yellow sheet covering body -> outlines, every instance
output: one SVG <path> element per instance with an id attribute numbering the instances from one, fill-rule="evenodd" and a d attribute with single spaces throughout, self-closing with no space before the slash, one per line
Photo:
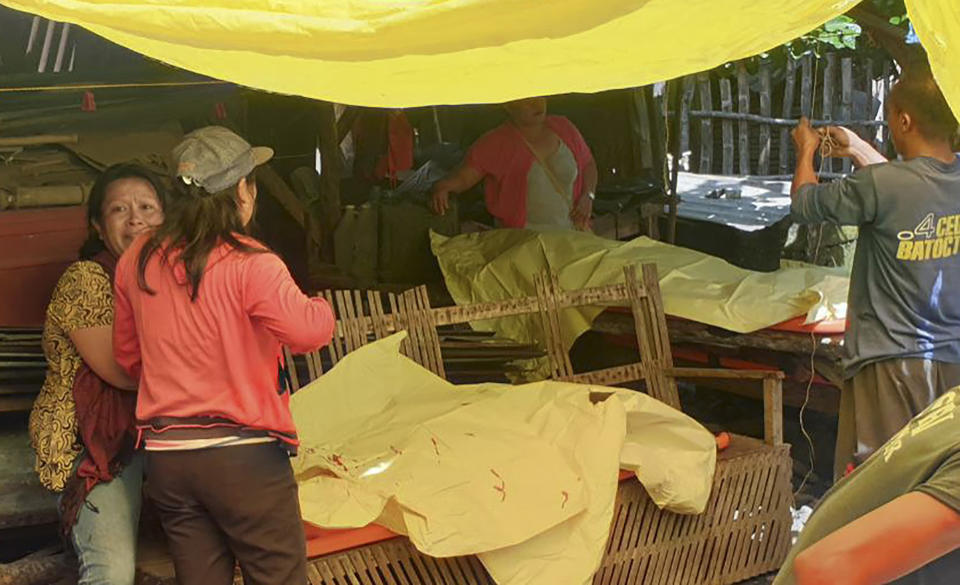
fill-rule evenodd
<path id="1" fill-rule="evenodd" d="M 826 308 L 818 313 L 820 317 L 844 317 L 849 279 L 833 270 L 811 266 L 761 273 L 738 268 L 721 259 L 699 252 L 642 237 L 626 242 L 604 239 L 588 233 L 567 231 L 492 230 L 449 238 L 432 233 L 432 249 L 438 259 L 447 286 L 457 305 L 535 295 L 533 279 L 536 274 L 548 269 L 558 275 L 561 289 L 572 290 L 623 281 L 623 266 L 656 263 L 666 313 L 742 333 L 752 332 L 808 313 L 815 308 Z M 533 342 L 541 338 L 539 323 L 534 317 L 514 317 L 473 323 L 474 328 L 493 331 L 513 339 Z M 601 306 L 565 310 L 561 316 L 562 333 L 568 349 L 580 334 L 589 329 Z"/>
<path id="2" fill-rule="evenodd" d="M 305 520 L 327 527 L 359 527 L 375 521 L 408 536 L 419 551 L 436 556 L 478 554 L 498 583 L 505 585 L 546 585 L 587 583 L 600 563 L 612 517 L 619 468 L 634 470 L 657 504 L 680 513 L 701 513 L 707 503 L 715 465 L 715 445 L 712 435 L 689 417 L 645 395 L 621 389 L 601 404 L 591 404 L 589 386 L 552 382 L 513 386 L 494 384 L 456 387 L 399 354 L 401 333 L 353 351 L 332 370 L 295 394 L 291 405 L 301 440 L 300 454 L 293 461 L 299 484 L 302 513 Z"/>
<path id="3" fill-rule="evenodd" d="M 13 8 L 80 25 L 143 54 L 195 72 L 265 90 L 358 105 L 394 107 L 503 101 L 521 97 L 639 86 L 700 71 L 762 52 L 796 38 L 855 6 L 859 0 L 525 0 L 229 0 L 0 0 Z M 960 43 L 960 3 L 955 0 L 907 0 L 908 13 L 930 55 L 935 73 L 955 111 L 960 112 L 960 70 L 954 66 Z"/>

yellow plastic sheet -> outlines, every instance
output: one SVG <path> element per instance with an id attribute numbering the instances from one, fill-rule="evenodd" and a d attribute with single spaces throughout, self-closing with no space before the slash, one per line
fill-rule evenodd
<path id="1" fill-rule="evenodd" d="M 533 279 L 536 274 L 548 269 L 558 275 L 561 287 L 569 290 L 622 282 L 624 265 L 657 264 L 665 313 L 742 333 L 748 333 L 812 312 L 820 318 L 844 318 L 849 278 L 834 270 L 811 266 L 784 268 L 772 273 L 761 273 L 738 268 L 721 259 L 703 253 L 641 237 L 628 242 L 609 240 L 588 233 L 567 231 L 492 230 L 450 238 L 432 233 L 432 249 L 438 259 L 447 286 L 457 305 L 535 295 Z M 493 331 L 516 340 L 538 341 L 540 327 L 536 318 L 523 316 L 473 323 L 474 328 Z M 587 307 L 564 311 L 561 316 L 561 333 L 568 348 L 589 327 L 603 307 Z"/>
<path id="2" fill-rule="evenodd" d="M 586 584 L 600 562 L 612 517 L 619 468 L 633 470 L 658 505 L 682 513 L 700 513 L 706 505 L 715 466 L 715 445 L 712 435 L 689 417 L 645 395 L 611 388 L 612 397 L 592 405 L 589 386 L 552 382 L 513 386 L 494 384 L 455 387 L 399 354 L 401 333 L 353 351 L 333 369 L 294 395 L 291 406 L 301 439 L 300 455 L 293 460 L 300 488 L 301 511 L 306 520 L 325 527 L 359 527 L 375 521 L 408 536 L 419 551 L 436 556 L 478 554 L 497 582 L 506 585 Z"/>
<path id="3" fill-rule="evenodd" d="M 104 2 L 96 0 L 0 0 L 1 4 L 56 20 L 74 23 L 143 54 L 192 71 L 260 89 L 350 104 L 391 107 L 507 101 L 519 97 L 634 87 L 712 68 L 726 62 L 754 55 L 798 37 L 856 5 L 860 0 L 551 0 L 441 0 L 287 0 L 268 2 L 252 0 L 161 0 Z M 960 4 L 955 0 L 906 0 L 908 11 L 931 59 L 935 73 L 956 113 L 960 114 L 960 70 L 953 65 L 960 49 Z"/>
<path id="4" fill-rule="evenodd" d="M 937 81 L 951 106 L 956 117 L 960 120 L 960 70 L 957 66 L 957 62 L 960 57 L 960 3 L 956 0 L 906 0 L 907 11 L 917 35 L 926 51 Z"/>
<path id="5" fill-rule="evenodd" d="M 143 54 L 195 72 L 265 90 L 360 105 L 400 107 L 447 103 L 497 102 L 520 97 L 636 86 L 710 68 L 731 60 L 750 56 L 791 40 L 855 5 L 858 0 L 643 0 L 287 0 L 267 2 L 251 0 L 210 1 L 192 0 L 0 0 L 10 7 L 79 25 Z M 925 1 L 946 6 L 955 0 Z"/>

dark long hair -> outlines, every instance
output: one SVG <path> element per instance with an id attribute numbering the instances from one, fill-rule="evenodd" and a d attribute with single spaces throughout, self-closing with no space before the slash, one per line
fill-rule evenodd
<path id="1" fill-rule="evenodd" d="M 162 225 L 156 229 L 140 251 L 138 261 L 138 283 L 141 289 L 150 294 L 156 294 L 146 283 L 145 273 L 148 262 L 155 252 L 161 254 L 161 263 L 169 263 L 172 254 L 176 255 L 175 261 L 183 263 L 187 273 L 191 300 L 196 301 L 209 254 L 224 242 L 234 250 L 243 253 L 258 253 L 270 251 L 264 246 L 256 247 L 244 243 L 238 236 L 246 233 L 246 226 L 241 224 L 238 210 L 236 185 L 213 194 L 195 185 L 188 185 L 175 178 L 171 199 Z M 256 172 L 252 171 L 246 178 L 247 184 L 254 185 Z"/>
<path id="2" fill-rule="evenodd" d="M 157 196 L 161 209 L 166 210 L 167 204 L 167 190 L 160 180 L 158 176 L 144 166 L 134 163 L 123 163 L 110 166 L 99 175 L 91 189 L 87 204 L 87 215 L 88 237 L 81 247 L 79 253 L 80 258 L 85 260 L 92 258 L 107 248 L 94 226 L 96 224 L 103 226 L 103 206 L 109 186 L 116 181 L 124 179 L 141 179 L 150 184 Z"/>

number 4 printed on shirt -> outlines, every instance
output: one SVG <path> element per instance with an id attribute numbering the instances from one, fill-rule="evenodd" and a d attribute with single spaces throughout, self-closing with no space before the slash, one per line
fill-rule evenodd
<path id="1" fill-rule="evenodd" d="M 933 213 L 929 213 L 924 218 L 917 226 L 914 230 L 910 231 L 906 230 L 898 232 L 898 240 L 905 241 L 911 241 L 917 238 L 918 236 L 926 239 L 934 237 L 936 233 L 935 225 L 934 221 L 935 217 Z"/>
<path id="2" fill-rule="evenodd" d="M 918 235 L 922 235 L 928 238 L 933 237 L 936 232 L 934 221 L 935 217 L 933 213 L 928 213 L 919 225 L 915 228 L 914 233 Z"/>

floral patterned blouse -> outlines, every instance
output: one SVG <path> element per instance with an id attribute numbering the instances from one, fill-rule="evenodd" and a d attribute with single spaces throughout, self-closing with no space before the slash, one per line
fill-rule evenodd
<path id="1" fill-rule="evenodd" d="M 74 379 L 82 360 L 69 336 L 69 332 L 92 327 L 111 326 L 113 321 L 113 296 L 110 278 L 100 265 L 91 261 L 79 261 L 69 266 L 59 280 L 48 306 L 42 340 L 42 344 L 48 367 L 45 381 L 32 409 L 29 426 L 31 442 L 36 454 L 36 470 L 43 486 L 58 492 L 63 489 L 72 472 L 75 461 L 83 448 L 77 427 L 73 394 Z"/>

